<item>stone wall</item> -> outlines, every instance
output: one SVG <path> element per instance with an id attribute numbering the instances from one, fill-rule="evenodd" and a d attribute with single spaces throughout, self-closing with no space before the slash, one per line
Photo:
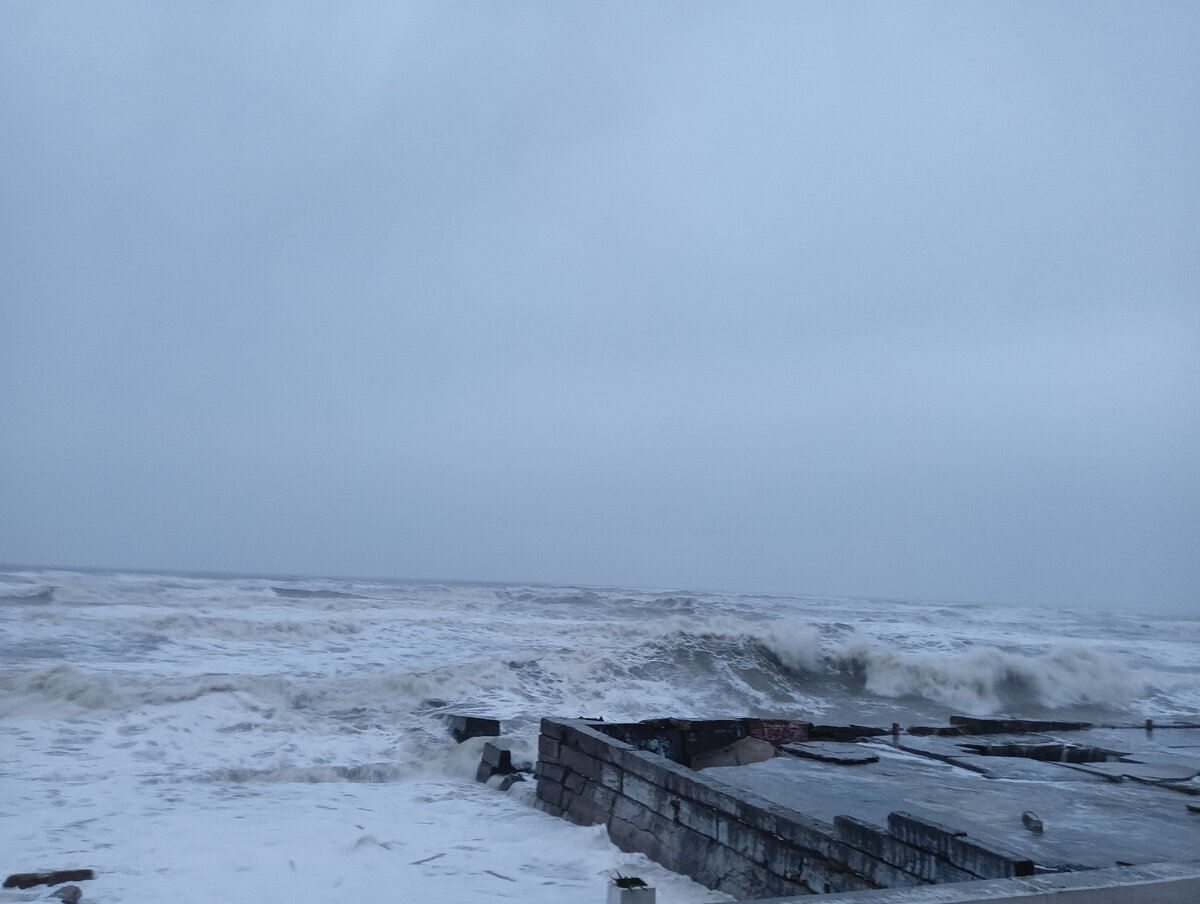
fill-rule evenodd
<path id="1" fill-rule="evenodd" d="M 809 735 L 813 726 L 759 720 L 617 724 L 579 720 L 542 719 L 536 768 L 538 808 L 582 825 L 605 824 L 612 840 L 624 850 L 641 852 L 670 869 L 738 898 L 841 892 L 1033 874 L 1033 862 L 982 847 L 963 833 L 901 813 L 891 814 L 887 828 L 840 816 L 833 826 L 731 786 L 683 764 L 715 747 L 752 735 L 782 742 Z"/>

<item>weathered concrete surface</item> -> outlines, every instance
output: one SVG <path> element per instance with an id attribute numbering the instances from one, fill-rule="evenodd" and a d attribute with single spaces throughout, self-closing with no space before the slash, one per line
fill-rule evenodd
<path id="1" fill-rule="evenodd" d="M 703 723 L 662 720 L 652 723 L 624 724 L 544 719 L 539 744 L 537 807 L 580 824 L 605 824 L 611 839 L 624 850 L 637 851 L 708 886 L 744 898 L 775 894 L 821 893 L 1033 874 L 1033 859 L 910 813 L 894 812 L 879 824 L 836 813 L 827 819 L 814 819 L 806 800 L 782 801 L 772 787 L 760 795 L 713 777 L 748 774 L 755 766 L 695 770 L 682 764 L 703 762 L 711 744 L 743 735 L 715 751 L 723 754 L 740 747 L 770 745 L 755 735 L 768 733 L 787 743 L 810 732 L 804 723 L 772 722 L 764 729 L 754 720 Z M 836 744 L 839 765 L 811 762 L 843 772 L 857 773 L 861 766 L 846 767 L 847 748 L 863 749 L 862 745 Z M 833 737 L 859 736 L 856 728 L 820 732 Z"/>
<path id="2" fill-rule="evenodd" d="M 856 743 L 821 741 L 811 741 L 781 745 L 780 749 L 786 754 L 844 765 L 860 765 L 878 761 L 878 755 Z"/>
<path id="3" fill-rule="evenodd" d="M 782 757 L 753 766 L 714 770 L 719 779 L 825 821 L 844 815 L 881 826 L 892 812 L 905 812 L 966 831 L 990 846 L 1008 848 L 1047 869 L 1088 869 L 1112 867 L 1119 862 L 1136 864 L 1188 860 L 1200 853 L 1200 820 L 1186 810 L 1187 797 L 1166 785 L 1131 781 L 1113 782 L 1083 771 L 1089 764 L 1058 764 L 1021 758 L 956 755 L 966 738 L 902 736 L 899 747 L 879 739 L 859 746 L 880 754 L 880 762 L 849 768 L 816 761 Z M 1142 731 L 1103 732 L 1096 745 L 1147 757 L 1192 756 L 1191 747 L 1165 746 L 1156 731 L 1151 737 Z M 1027 830 L 1021 817 L 1031 810 L 1043 821 L 1044 831 L 1039 836 Z M 1143 767 L 1163 776 L 1182 774 L 1157 760 Z M 1200 739 L 1200 732 L 1170 736 L 1171 746 Z M 1121 772 L 1142 768 L 1132 763 L 1106 764 Z M 1067 741 L 1091 743 L 1091 731 Z"/>
<path id="4" fill-rule="evenodd" d="M 1166 863 L 1069 873 L 1058 873 L 1020 879 L 993 880 L 926 886 L 916 888 L 875 890 L 822 897 L 821 904 L 1119 904 L 1194 904 L 1200 900 L 1200 860 L 1180 863 Z M 810 897 L 757 899 L 753 904 L 796 904 L 811 901 Z"/>
<path id="5" fill-rule="evenodd" d="M 877 738 L 878 730 L 773 720 L 660 721 L 630 724 L 544 719 L 539 744 L 537 807 L 580 824 L 603 824 L 621 849 L 642 852 L 671 869 L 740 898 L 927 886 L 1067 870 L 1100 870 L 1114 866 L 1190 860 L 1200 849 L 1200 822 L 1188 809 L 1185 795 L 1197 781 L 1190 771 L 1200 753 L 1200 729 L 1155 732 L 1109 729 L 1094 734 L 1007 736 L 1015 721 L 997 720 L 984 726 L 988 736 L 964 736 L 967 723 L 954 726 L 955 734 Z M 791 747 L 824 755 L 822 760 L 780 755 L 751 765 L 690 769 L 715 762 L 743 762 L 740 751 Z M 1089 766 L 1111 767 L 1105 775 L 1078 771 Z M 1129 904 L 1157 904 L 1153 897 L 1129 898 Z M 1060 726 L 1037 722 L 1043 731 Z M 1038 819 L 1044 831 L 1029 831 Z M 1140 780 L 1120 781 L 1128 772 Z"/>

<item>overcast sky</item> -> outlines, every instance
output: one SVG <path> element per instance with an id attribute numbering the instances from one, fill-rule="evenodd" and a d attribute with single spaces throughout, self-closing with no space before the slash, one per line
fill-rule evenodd
<path id="1" fill-rule="evenodd" d="M 0 562 L 27 564 L 548 582 L 1200 610 L 1200 7 L 1198 3 L 439 3 L 0 3 Z"/>

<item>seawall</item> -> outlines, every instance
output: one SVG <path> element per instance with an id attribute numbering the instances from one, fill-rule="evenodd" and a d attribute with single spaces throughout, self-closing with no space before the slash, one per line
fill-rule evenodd
<path id="1" fill-rule="evenodd" d="M 740 899 L 837 893 L 1033 875 L 1033 861 L 982 843 L 957 830 L 901 812 L 892 813 L 885 828 L 847 816 L 824 822 L 689 767 L 693 763 L 746 743 L 820 740 L 831 732 L 858 733 L 856 728 L 822 730 L 808 723 L 758 719 L 694 721 L 664 720 L 654 723 L 623 724 L 548 718 L 542 720 L 537 767 L 537 806 L 546 812 L 583 825 L 605 824 L 612 840 L 624 850 L 642 852 L 666 867 Z"/>

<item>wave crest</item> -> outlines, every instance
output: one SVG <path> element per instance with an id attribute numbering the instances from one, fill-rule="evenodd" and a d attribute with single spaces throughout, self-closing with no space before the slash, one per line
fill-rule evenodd
<path id="1" fill-rule="evenodd" d="M 1126 704 L 1145 690 L 1118 656 L 1080 645 L 1060 646 L 1038 655 L 1015 654 L 995 648 L 980 648 L 952 654 L 913 653 L 886 647 L 876 642 L 860 641 L 848 645 L 833 657 L 833 665 L 872 693 L 887 697 L 920 696 L 972 714 L 985 715 L 1016 707 L 1035 705 L 1052 708 L 1091 703 L 1108 707 Z"/>

